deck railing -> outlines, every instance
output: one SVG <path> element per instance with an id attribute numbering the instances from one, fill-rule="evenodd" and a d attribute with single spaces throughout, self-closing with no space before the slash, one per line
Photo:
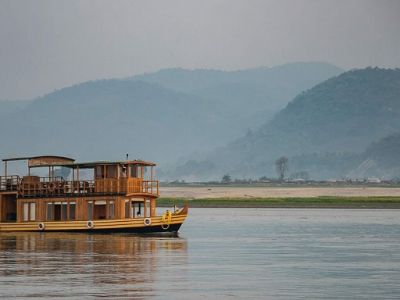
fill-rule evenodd
<path id="1" fill-rule="evenodd" d="M 16 191 L 22 197 L 60 197 L 67 196 L 90 195 L 107 195 L 142 194 L 159 195 L 159 186 L 158 181 L 143 180 L 139 178 L 125 178 L 115 179 L 111 178 L 91 180 L 69 181 L 64 180 L 62 177 L 54 178 L 31 176 L 26 176 L 22 178 L 15 176 L 7 176 L 7 178 L 0 177 L 0 191 Z"/>
<path id="2" fill-rule="evenodd" d="M 17 191 L 18 189 L 19 184 L 21 180 L 22 179 L 18 176 L 16 175 L 13 175 L 9 176 L 0 176 L 0 191 L 11 191 L 9 192 Z"/>

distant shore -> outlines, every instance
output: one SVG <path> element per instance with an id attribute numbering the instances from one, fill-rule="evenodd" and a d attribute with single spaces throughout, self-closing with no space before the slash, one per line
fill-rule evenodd
<path id="1" fill-rule="evenodd" d="M 400 197 L 377 196 L 373 197 L 335 197 L 323 196 L 321 197 L 314 197 L 262 198 L 206 198 L 200 199 L 178 198 L 159 198 L 158 202 L 158 206 L 163 207 L 171 207 L 175 205 L 180 207 L 187 203 L 193 208 L 279 208 L 336 208 L 351 209 L 355 208 L 376 209 L 400 209 Z"/>
<path id="2" fill-rule="evenodd" d="M 400 188 L 397 186 L 388 186 L 384 187 L 372 186 L 325 186 L 323 187 L 307 186 L 246 186 L 224 185 L 226 186 L 164 186 L 160 187 L 160 193 L 162 197 L 169 198 L 199 199 L 214 198 L 232 198 L 236 199 L 271 198 L 303 198 L 326 197 L 400 197 Z"/>

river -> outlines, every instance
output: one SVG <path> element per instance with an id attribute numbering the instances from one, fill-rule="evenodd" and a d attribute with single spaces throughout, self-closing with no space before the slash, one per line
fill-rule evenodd
<path id="1" fill-rule="evenodd" d="M 0 234 L 0 298 L 69 298 L 73 299 L 109 297 L 135 299 L 307 299 L 400 299 L 400 210 L 338 209 L 258 209 L 236 208 L 225 209 L 197 208 L 190 210 L 188 218 L 180 231 L 179 237 L 146 237 L 122 234 L 104 235 L 97 234 L 39 233 Z"/>

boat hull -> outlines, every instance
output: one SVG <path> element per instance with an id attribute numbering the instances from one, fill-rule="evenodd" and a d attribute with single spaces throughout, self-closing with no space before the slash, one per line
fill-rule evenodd
<path id="1" fill-rule="evenodd" d="M 0 232 L 77 232 L 110 233 L 118 232 L 123 233 L 176 233 L 184 222 L 187 216 L 187 206 L 179 212 L 172 214 L 171 219 L 166 222 L 161 216 L 157 216 L 150 218 L 115 219 L 109 220 L 79 221 L 63 221 L 41 222 L 30 222 L 0 223 Z"/>

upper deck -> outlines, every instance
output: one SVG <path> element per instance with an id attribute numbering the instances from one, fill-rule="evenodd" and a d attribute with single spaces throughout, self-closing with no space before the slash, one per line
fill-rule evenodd
<path id="1" fill-rule="evenodd" d="M 114 161 L 113 162 L 105 161 L 81 163 L 75 163 L 73 159 L 55 156 L 38 156 L 36 157 L 28 157 L 7 159 L 3 159 L 4 165 L 4 176 L 0 176 L 0 192 L 7 193 L 13 193 L 22 198 L 44 197 L 64 197 L 85 196 L 108 195 L 145 196 L 158 197 L 159 193 L 159 182 L 154 179 L 154 163 L 138 160 Z M 19 175 L 9 175 L 7 172 L 9 161 L 27 160 L 28 174 L 23 176 Z M 42 176 L 32 173 L 32 168 L 45 168 L 47 172 L 46 176 Z M 85 170 L 85 176 L 82 176 L 82 170 Z"/>

